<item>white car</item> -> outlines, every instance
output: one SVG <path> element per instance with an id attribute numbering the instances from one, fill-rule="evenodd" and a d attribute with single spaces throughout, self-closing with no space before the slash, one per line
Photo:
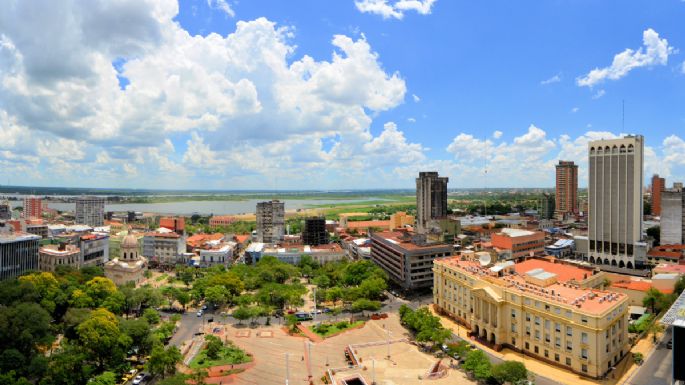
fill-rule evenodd
<path id="1" fill-rule="evenodd" d="M 139 374 L 133 379 L 132 384 L 135 385 L 139 385 L 146 379 L 146 375 L 144 373 L 140 373 L 142 374 Z"/>
<path id="2" fill-rule="evenodd" d="M 196 313 L 197 315 L 197 317 L 202 317 L 203 313 L 203 312 L 204 311 L 200 310 Z"/>

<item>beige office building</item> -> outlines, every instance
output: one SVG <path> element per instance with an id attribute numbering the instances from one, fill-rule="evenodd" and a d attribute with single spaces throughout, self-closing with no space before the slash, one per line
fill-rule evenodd
<path id="1" fill-rule="evenodd" d="M 589 182 L 588 186 L 589 202 L 588 229 L 589 247 L 588 260 L 592 263 L 631 268 L 641 266 L 645 260 L 647 246 L 642 240 L 643 201 L 642 197 L 643 175 L 643 161 L 644 138 L 640 136 L 627 136 L 620 139 L 601 140 L 589 142 Z"/>
<path id="2" fill-rule="evenodd" d="M 536 258 L 517 263 L 509 261 L 491 265 L 482 263 L 477 260 L 461 256 L 434 260 L 434 302 L 439 312 L 452 318 L 466 327 L 481 341 L 498 349 L 507 347 L 544 361 L 592 378 L 602 377 L 629 352 L 627 329 L 629 299 L 626 295 L 593 289 L 602 285 L 604 274 L 591 268 L 574 266 L 558 260 Z"/>

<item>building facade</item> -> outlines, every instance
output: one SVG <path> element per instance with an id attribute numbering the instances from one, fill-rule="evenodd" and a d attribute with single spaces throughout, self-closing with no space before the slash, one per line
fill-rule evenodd
<path id="1" fill-rule="evenodd" d="M 588 377 L 599 378 L 609 371 L 629 352 L 627 328 L 629 299 L 623 294 L 593 289 L 602 284 L 604 274 L 552 260 L 534 259 L 519 263 L 509 261 L 494 265 L 484 265 L 478 261 L 459 257 L 453 257 L 435 261 L 434 274 L 434 302 L 439 312 L 453 318 L 470 330 L 472 335 L 498 349 L 506 347 Z"/>
<path id="2" fill-rule="evenodd" d="M 39 245 L 40 237 L 32 234 L 17 232 L 0 232 L 0 280 L 12 279 L 32 270 L 37 270 L 39 266 Z"/>
<path id="3" fill-rule="evenodd" d="M 537 254 L 543 253 L 545 246 L 545 236 L 544 232 L 538 231 L 532 231 L 517 229 L 504 228 L 500 232 L 492 234 L 491 239 L 492 246 L 497 249 L 500 254 L 504 256 L 504 259 L 516 259 Z"/>
<path id="4" fill-rule="evenodd" d="M 305 245 L 318 246 L 318 245 L 327 244 L 329 235 L 326 226 L 326 222 L 325 217 L 313 217 L 309 218 L 305 218 L 304 223 L 304 228 L 302 234 L 302 240 Z"/>
<path id="5" fill-rule="evenodd" d="M 643 175 L 643 161 L 644 138 L 640 136 L 627 136 L 621 139 L 601 140 L 589 142 L 589 181 L 588 185 L 589 209 L 588 223 L 589 259 L 590 263 L 607 264 L 615 266 L 632 268 L 643 265 L 647 247 L 642 241 L 643 201 L 642 197 Z"/>
<path id="6" fill-rule="evenodd" d="M 185 217 L 162 217 L 160 219 L 159 226 L 175 232 L 180 235 L 183 235 L 185 231 Z"/>
<path id="7" fill-rule="evenodd" d="M 12 217 L 12 211 L 10 203 L 7 201 L 0 201 L 0 220 L 10 220 Z"/>
<path id="8" fill-rule="evenodd" d="M 660 177 L 657 173 L 652 176 L 651 187 L 651 215 L 656 216 L 660 216 L 662 211 L 662 193 L 665 188 L 665 179 Z"/>
<path id="9" fill-rule="evenodd" d="M 174 265 L 180 261 L 182 255 L 185 251 L 185 238 L 174 232 L 163 233 L 159 232 L 153 232 L 151 233 L 147 233 L 143 238 L 142 246 L 143 256 L 149 260 L 164 265 Z"/>
<path id="10" fill-rule="evenodd" d="M 79 237 L 79 247 L 81 251 L 81 267 L 88 266 L 103 266 L 109 259 L 109 237 L 107 234 L 95 233 L 90 233 Z"/>
<path id="11" fill-rule="evenodd" d="M 574 214 L 578 212 L 578 166 L 572 161 L 566 161 L 560 160 L 556 167 L 556 189 L 555 196 L 556 206 L 555 210 L 557 217 L 562 218 L 568 215 Z"/>
<path id="12" fill-rule="evenodd" d="M 33 196 L 28 196 L 24 198 L 23 213 L 23 217 L 27 219 L 38 218 L 42 218 L 42 208 L 43 210 L 42 202 L 42 198 Z"/>
<path id="13" fill-rule="evenodd" d="M 555 212 L 555 196 L 550 194 L 544 193 L 540 201 L 540 219 L 550 219 L 554 218 Z"/>
<path id="14" fill-rule="evenodd" d="M 285 233 L 285 203 L 277 200 L 273 200 L 271 201 L 261 202 L 257 203 L 256 212 L 256 216 L 257 238 L 258 242 L 269 243 L 276 243 L 284 239 L 283 238 Z"/>
<path id="15" fill-rule="evenodd" d="M 93 196 L 81 196 L 76 199 L 75 212 L 75 223 L 86 225 L 93 227 L 100 227 L 104 225 L 104 212 L 105 198 Z"/>
<path id="16" fill-rule="evenodd" d="M 431 244 L 425 242 L 426 238 L 424 234 L 418 234 L 406 231 L 386 231 L 371 233 L 371 260 L 388 273 L 389 278 L 405 290 L 411 290 L 431 287 L 433 283 L 433 261 L 436 259 L 451 256 L 452 246 L 447 244 Z"/>
<path id="17" fill-rule="evenodd" d="M 81 265 L 81 251 L 77 246 L 64 243 L 54 244 L 44 246 L 39 249 L 39 270 L 43 271 L 54 272 L 58 266 L 69 266 L 78 269 Z"/>
<path id="18" fill-rule="evenodd" d="M 674 245 L 683 244 L 685 240 L 685 192 L 683 189 L 673 188 L 661 192 L 661 204 L 663 208 L 661 213 L 660 230 L 660 243 L 663 245 Z"/>
<path id="19" fill-rule="evenodd" d="M 416 178 L 416 188 L 417 214 L 416 219 L 418 232 L 423 233 L 429 231 L 429 222 L 434 219 L 445 217 L 447 214 L 447 186 L 449 179 L 446 177 L 439 177 L 438 172 L 420 172 L 418 178 Z"/>

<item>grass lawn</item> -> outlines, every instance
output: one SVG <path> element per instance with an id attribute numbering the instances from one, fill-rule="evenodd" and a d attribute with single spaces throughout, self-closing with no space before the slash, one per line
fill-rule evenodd
<path id="1" fill-rule="evenodd" d="M 231 344 L 224 346 L 224 347 L 219 354 L 218 358 L 214 360 L 210 359 L 206 356 L 206 349 L 204 348 L 199 351 L 197 355 L 193 358 L 189 364 L 189 367 L 193 369 L 201 368 L 205 368 L 222 365 L 240 364 L 252 361 L 252 357 L 246 354 L 243 350 L 236 346 Z"/>
<path id="2" fill-rule="evenodd" d="M 345 330 L 355 327 L 359 325 L 364 324 L 365 321 L 356 321 L 351 324 L 347 321 L 341 321 L 334 324 L 323 323 L 320 325 L 311 327 L 311 330 L 318 335 L 325 338 Z"/>
<path id="3" fill-rule="evenodd" d="M 155 278 L 155 281 L 159 282 L 163 280 L 168 278 L 168 274 L 165 273 Z"/>

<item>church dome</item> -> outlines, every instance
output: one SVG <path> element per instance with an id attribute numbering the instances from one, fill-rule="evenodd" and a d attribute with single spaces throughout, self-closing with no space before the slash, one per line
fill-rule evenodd
<path id="1" fill-rule="evenodd" d="M 130 234 L 123 238 L 121 246 L 123 248 L 138 248 L 138 243 L 137 239 L 134 235 Z"/>

